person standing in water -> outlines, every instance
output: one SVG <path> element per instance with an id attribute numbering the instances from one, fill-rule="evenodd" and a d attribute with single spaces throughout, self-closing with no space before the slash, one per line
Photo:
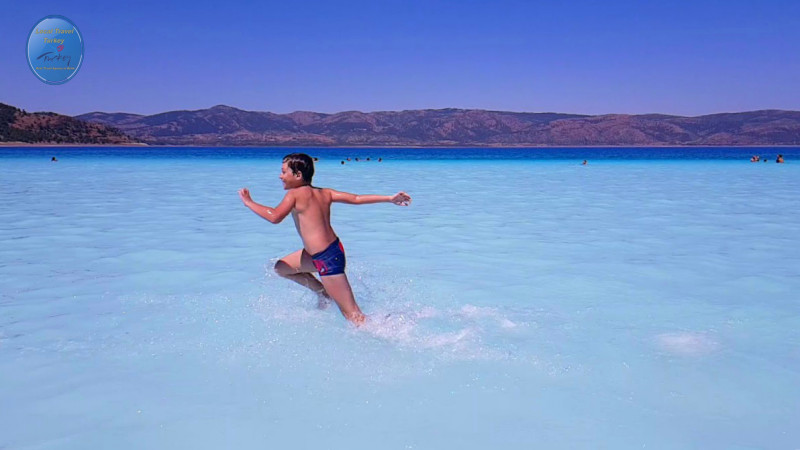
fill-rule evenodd
<path id="1" fill-rule="evenodd" d="M 287 192 L 282 201 L 274 208 L 262 205 L 253 201 L 248 188 L 239 189 L 239 194 L 244 204 L 256 214 L 274 224 L 278 224 L 291 213 L 298 233 L 303 241 L 303 248 L 281 258 L 274 266 L 276 273 L 308 288 L 324 298 L 334 300 L 345 318 L 356 325 L 364 323 L 365 317 L 357 304 L 345 272 L 346 261 L 344 248 L 330 223 L 331 203 L 364 204 L 390 202 L 400 206 L 409 206 L 413 199 L 403 191 L 391 196 L 373 195 L 359 195 L 311 186 L 315 166 L 311 157 L 302 153 L 293 153 L 284 157 L 279 178 Z M 319 280 L 314 276 L 315 272 L 319 273 Z"/>

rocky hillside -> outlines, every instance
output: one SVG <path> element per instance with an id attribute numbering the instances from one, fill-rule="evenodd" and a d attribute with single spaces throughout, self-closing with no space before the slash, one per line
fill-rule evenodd
<path id="1" fill-rule="evenodd" d="M 0 143 L 18 142 L 23 143 L 48 144 L 105 144 L 114 145 L 135 143 L 136 141 L 108 124 L 91 123 L 67 116 L 51 113 L 29 113 L 11 106 L 0 103 Z"/>
<path id="2" fill-rule="evenodd" d="M 151 144 L 212 145 L 409 146 L 587 146 L 732 145 L 800 145 L 800 112 L 771 110 L 687 117 L 663 115 L 607 115 L 595 116 L 549 113 L 526 113 L 452 109 L 362 113 L 355 111 L 327 114 L 308 112 L 296 112 L 288 114 L 248 111 L 220 105 L 208 109 L 193 111 L 175 111 L 146 116 L 121 113 L 112 114 L 97 112 L 76 116 L 81 120 L 113 126 L 135 138 Z"/>

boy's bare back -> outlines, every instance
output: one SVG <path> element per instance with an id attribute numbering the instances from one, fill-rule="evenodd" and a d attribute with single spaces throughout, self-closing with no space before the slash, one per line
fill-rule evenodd
<path id="1" fill-rule="evenodd" d="M 302 239 L 304 248 L 311 254 L 319 253 L 337 238 L 330 223 L 330 213 L 332 198 L 330 190 L 308 186 L 302 186 L 290 190 L 285 197 L 291 197 L 288 201 L 293 202 L 291 213 L 298 233 Z"/>
<path id="2" fill-rule="evenodd" d="M 410 204 L 411 199 L 405 192 L 400 192 L 392 196 L 368 195 L 357 195 L 326 188 L 318 188 L 306 185 L 290 188 L 278 206 L 271 208 L 260 205 L 263 211 L 253 208 L 256 213 L 273 223 L 279 223 L 291 212 L 298 233 L 303 241 L 304 247 L 309 253 L 313 254 L 326 248 L 337 237 L 330 224 L 330 209 L 333 202 L 352 204 L 362 204 L 388 202 L 403 206 Z M 250 197 L 249 190 L 245 188 L 240 191 L 243 200 L 252 207 L 253 203 Z"/>

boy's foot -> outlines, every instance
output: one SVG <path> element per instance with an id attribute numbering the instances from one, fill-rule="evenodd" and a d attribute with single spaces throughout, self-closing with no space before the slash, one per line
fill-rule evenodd
<path id="1" fill-rule="evenodd" d="M 353 323 L 356 327 L 359 327 L 364 324 L 366 320 L 366 316 L 362 313 L 358 312 L 359 313 L 352 313 L 347 319 Z"/>
<path id="2" fill-rule="evenodd" d="M 332 301 L 331 301 L 330 297 L 322 293 L 318 293 L 318 301 L 317 308 L 320 310 L 327 310 L 330 305 Z"/>

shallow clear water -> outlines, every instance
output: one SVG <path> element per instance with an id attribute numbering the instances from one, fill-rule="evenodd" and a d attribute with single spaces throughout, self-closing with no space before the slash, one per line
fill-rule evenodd
<path id="1" fill-rule="evenodd" d="M 52 149 L 6 153 L 0 165 L 0 448 L 262 448 L 266 447 L 373 448 L 794 448 L 800 445 L 800 318 L 798 311 L 800 252 L 800 164 L 751 164 L 740 159 L 651 159 L 597 158 L 584 167 L 567 158 L 432 160 L 412 158 L 340 165 L 338 153 L 318 162 L 315 184 L 360 193 L 409 192 L 415 200 L 409 209 L 387 204 L 334 207 L 333 224 L 348 253 L 348 274 L 360 305 L 373 319 L 362 331 L 349 327 L 334 308 L 318 311 L 312 294 L 270 273 L 273 261 L 301 246 L 290 220 L 274 226 L 242 207 L 236 189 L 248 185 L 255 200 L 272 206 L 281 199 L 277 153 L 259 157 L 146 157 L 136 153 L 122 157 L 58 150 L 58 164 L 40 157 Z"/>

